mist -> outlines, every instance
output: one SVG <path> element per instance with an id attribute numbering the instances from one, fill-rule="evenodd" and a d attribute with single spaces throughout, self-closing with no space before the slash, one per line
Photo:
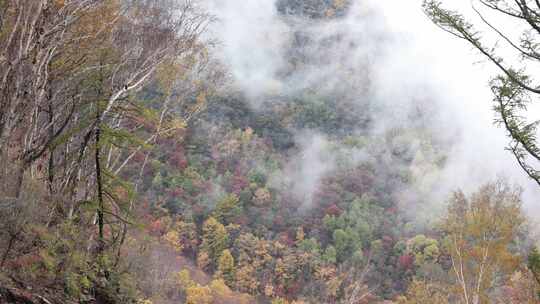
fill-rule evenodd
<path id="1" fill-rule="evenodd" d="M 347 102 L 353 105 L 351 111 L 368 112 L 373 120 L 369 130 L 357 130 L 364 135 L 377 138 L 396 128 L 425 128 L 444 151 L 446 159 L 442 168 L 421 169 L 431 162 L 422 152 L 411 169 L 415 178 L 411 187 L 397 193 L 409 213 L 420 195 L 430 206 L 421 208 L 429 213 L 442 210 L 445 201 L 452 190 L 461 189 L 468 193 L 473 191 L 486 182 L 502 177 L 523 187 L 525 209 L 531 213 L 536 210 L 538 187 L 527 178 L 505 147 L 509 141 L 504 131 L 493 124 L 494 116 L 488 82 L 495 72 L 486 62 L 477 62 L 481 57 L 464 43 L 453 38 L 433 25 L 422 12 L 420 0 L 401 2 L 385 0 L 353 1 L 343 14 L 324 18 L 310 18 L 297 14 L 280 14 L 275 0 L 220 1 L 208 0 L 208 8 L 217 19 L 210 32 L 221 44 L 214 55 L 229 69 L 233 88 L 245 94 L 253 110 L 260 110 L 268 96 L 294 96 L 305 90 L 314 90 L 322 94 L 332 94 L 341 98 L 335 103 Z M 328 145 L 325 135 L 313 130 L 292 130 L 300 149 L 287 176 L 296 180 L 294 191 L 308 204 L 319 182 L 335 165 L 335 158 L 321 155 Z M 453 4 L 456 8 L 469 9 L 469 1 L 461 0 Z M 406 149 L 416 149 L 420 144 L 409 141 Z M 410 153 L 417 154 L 422 151 L 418 149 Z"/>
<path id="2" fill-rule="evenodd" d="M 68 1 L 0 0 L 0 70 L 3 78 L 0 97 L 0 302 L 61 303 L 425 303 L 426 295 L 440 302 L 540 303 L 540 233 L 538 201 L 540 190 L 505 147 L 512 143 L 515 155 L 525 148 L 527 161 L 536 158 L 536 129 L 540 106 L 524 107 L 537 96 L 524 79 L 503 68 L 507 77 L 491 79 L 501 73 L 469 44 L 443 31 L 448 23 L 475 33 L 471 42 L 489 58 L 515 70 L 528 63 L 509 49 L 510 40 L 486 33 L 493 23 L 509 34 L 522 35 L 526 55 L 538 65 L 536 16 L 540 16 L 540 3 L 517 3 L 521 28 L 492 12 L 477 15 L 473 6 L 483 0 L 449 0 L 439 8 L 435 0 L 228 0 Z M 515 138 L 510 140 L 506 129 L 496 126 L 501 116 Z M 474 27 L 446 9 L 458 9 Z M 495 113 L 492 91 L 500 95 Z M 512 112 L 505 116 L 505 97 Z M 523 98 L 519 87 L 532 93 Z M 481 35 L 482 47 L 474 42 Z"/>

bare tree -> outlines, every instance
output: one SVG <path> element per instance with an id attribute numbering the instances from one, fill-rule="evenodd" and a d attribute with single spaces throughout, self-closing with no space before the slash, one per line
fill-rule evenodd
<path id="1" fill-rule="evenodd" d="M 0 108 L 0 158 L 4 164 L 8 163 L 16 164 L 14 172 L 7 172 L 5 166 L 2 173 L 13 178 L 13 183 L 10 189 L 4 189 L 10 196 L 19 196 L 24 171 L 36 160 L 42 156 L 55 139 L 60 136 L 69 122 L 75 106 L 70 98 L 53 106 L 52 77 L 53 79 L 52 64 L 65 47 L 76 38 L 67 34 L 83 13 L 95 8 L 99 1 L 95 0 L 74 0 L 59 6 L 58 2 L 43 0 L 22 0 L 20 1 L 6 1 L 2 21 L 2 38 L 0 42 Z"/>
<path id="2" fill-rule="evenodd" d="M 66 204 L 67 215 L 70 219 L 80 206 L 80 202 L 93 201 L 97 204 L 94 222 L 98 228 L 97 238 L 100 250 L 106 247 L 104 226 L 120 227 L 124 229 L 113 229 L 112 243 L 117 241 L 130 221 L 118 201 L 116 176 L 130 161 L 136 153 L 158 138 L 183 126 L 169 112 L 177 89 L 181 71 L 169 75 L 171 84 L 167 98 L 161 101 L 159 118 L 154 129 L 141 132 L 145 125 L 140 118 L 145 109 L 135 102 L 136 94 L 147 85 L 155 82 L 158 70 L 165 66 L 193 65 L 190 61 L 205 51 L 205 45 L 200 37 L 211 19 L 194 1 L 150 0 L 134 1 L 104 0 L 74 0 L 70 1 L 36 0 L 8 0 L 0 6 L 2 11 L 0 43 L 0 135 L 1 193 L 14 198 L 20 197 L 25 175 L 47 180 L 49 193 Z M 187 120 L 201 109 L 200 105 L 191 109 L 190 114 L 180 120 Z M 51 206 L 50 215 L 54 215 L 55 206 Z"/>

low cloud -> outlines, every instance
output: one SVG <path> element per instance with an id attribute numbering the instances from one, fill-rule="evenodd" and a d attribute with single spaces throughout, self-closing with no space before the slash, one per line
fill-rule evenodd
<path id="1" fill-rule="evenodd" d="M 274 0 L 221 1 L 208 0 L 208 5 L 218 20 L 211 31 L 222 44 L 216 54 L 229 68 L 236 88 L 245 93 L 254 109 L 262 108 L 267 96 L 276 95 L 292 97 L 308 89 L 329 96 L 336 96 L 336 103 L 343 101 L 350 102 L 356 111 L 369 113 L 372 121 L 368 134 L 372 137 L 383 136 L 394 129 L 422 129 L 430 140 L 446 156 L 446 160 L 430 168 L 430 156 L 415 154 L 418 158 L 411 166 L 415 181 L 408 190 L 400 189 L 398 195 L 411 204 L 421 195 L 437 211 L 451 191 L 459 187 L 468 192 L 501 175 L 524 187 L 525 206 L 529 210 L 535 210 L 538 187 L 529 180 L 517 165 L 511 154 L 504 149 L 508 141 L 503 130 L 494 126 L 490 91 L 486 85 L 493 70 L 485 63 L 474 64 L 480 57 L 464 44 L 434 26 L 421 11 L 421 0 L 404 2 L 385 0 L 352 1 L 347 13 L 343 17 L 311 19 L 304 16 L 279 14 Z M 321 179 L 335 167 L 335 159 L 326 152 L 330 141 L 325 135 L 309 130 L 292 130 L 295 134 L 300 151 L 283 177 L 296 180 L 294 190 L 309 203 Z M 419 146 L 411 140 L 403 143 L 405 149 L 414 149 Z M 455 4 L 459 8 L 465 5 L 459 0 Z M 367 130 L 357 130 L 364 135 Z"/>

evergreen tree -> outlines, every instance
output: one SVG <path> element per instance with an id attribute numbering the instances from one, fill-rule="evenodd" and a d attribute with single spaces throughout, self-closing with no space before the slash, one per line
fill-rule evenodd
<path id="1" fill-rule="evenodd" d="M 226 248 L 228 244 L 228 234 L 224 225 L 222 224 L 213 217 L 210 217 L 204 222 L 203 227 L 203 233 L 202 238 L 201 251 L 207 253 L 209 258 L 214 266 L 218 265 L 218 260 L 223 252 Z"/>
<path id="2" fill-rule="evenodd" d="M 235 268 L 234 259 L 231 253 L 228 249 L 225 249 L 222 253 L 218 261 L 218 276 L 220 276 L 224 279 L 228 286 L 234 286 Z"/>

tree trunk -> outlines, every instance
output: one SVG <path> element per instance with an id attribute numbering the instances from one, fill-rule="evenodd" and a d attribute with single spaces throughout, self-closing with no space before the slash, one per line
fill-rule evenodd
<path id="1" fill-rule="evenodd" d="M 104 235 L 104 209 L 103 192 L 101 164 L 101 160 L 100 151 L 101 153 L 100 140 L 101 131 L 100 124 L 100 119 L 99 102 L 96 102 L 96 119 L 95 142 L 95 159 L 96 181 L 97 190 L 98 206 L 97 210 L 98 224 L 98 252 L 102 252 L 105 246 Z"/>

